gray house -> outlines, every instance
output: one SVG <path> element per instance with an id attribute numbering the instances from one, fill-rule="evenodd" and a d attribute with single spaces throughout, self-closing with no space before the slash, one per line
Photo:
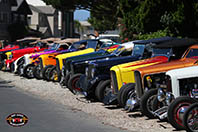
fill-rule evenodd
<path id="1" fill-rule="evenodd" d="M 17 4 L 16 0 L 0 0 L 0 40 L 2 40 L 9 39 L 9 35 L 7 29 L 7 28 L 12 22 L 11 15 L 12 17 L 11 7 L 17 6 Z"/>
<path id="2" fill-rule="evenodd" d="M 60 37 L 61 35 L 60 27 L 59 20 L 60 22 L 59 15 L 59 11 L 50 6 L 37 6 L 29 5 L 31 9 L 33 14 L 28 16 L 28 23 L 29 27 L 33 29 L 41 32 L 44 36 L 45 37 L 49 37 L 53 36 L 56 37 Z"/>

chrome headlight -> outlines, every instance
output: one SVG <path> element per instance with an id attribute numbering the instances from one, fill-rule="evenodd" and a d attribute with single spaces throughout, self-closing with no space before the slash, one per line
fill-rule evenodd
<path id="1" fill-rule="evenodd" d="M 157 97 L 158 101 L 162 102 L 163 101 L 166 99 L 166 95 L 163 89 L 161 88 L 158 89 Z"/>
<path id="2" fill-rule="evenodd" d="M 87 66 L 85 69 L 85 75 L 88 76 L 89 72 L 88 74 L 89 71 Z"/>
<path id="3" fill-rule="evenodd" d="M 166 104 L 169 105 L 170 105 L 171 102 L 175 99 L 173 94 L 171 92 L 167 92 L 166 95 Z"/>
<path id="4" fill-rule="evenodd" d="M 95 75 L 95 71 L 96 71 L 94 67 L 91 71 L 91 76 L 93 79 Z"/>

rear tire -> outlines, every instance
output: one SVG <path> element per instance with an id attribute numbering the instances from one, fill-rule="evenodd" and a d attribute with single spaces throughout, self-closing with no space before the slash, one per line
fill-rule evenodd
<path id="1" fill-rule="evenodd" d="M 42 71 L 42 76 L 44 80 L 50 80 L 48 79 L 50 70 L 55 66 L 53 65 L 47 65 Z"/>
<path id="2" fill-rule="evenodd" d="M 188 107 L 192 104 L 196 102 L 194 99 L 187 96 L 183 96 L 176 98 L 169 106 L 167 116 L 168 114 L 168 120 L 172 126 L 178 130 L 182 130 L 185 129 L 182 121 L 184 119 L 180 119 L 179 112 L 183 109 L 187 108 Z"/>
<path id="3" fill-rule="evenodd" d="M 71 77 L 71 73 L 69 71 L 68 75 L 67 73 L 64 79 L 65 86 L 68 87 L 68 82 Z"/>
<path id="4" fill-rule="evenodd" d="M 49 72 L 49 81 L 58 82 L 60 81 L 59 78 L 60 80 L 58 72 L 56 68 L 56 66 L 55 66 L 53 67 L 52 68 Z"/>
<path id="5" fill-rule="evenodd" d="M 38 68 L 41 66 L 38 65 L 34 67 L 33 72 L 35 78 L 40 80 L 41 78 L 42 80 L 41 73 L 42 69 Z"/>
<path id="6" fill-rule="evenodd" d="M 20 76 L 22 76 L 24 72 L 24 70 L 23 63 L 21 66 L 20 64 L 17 68 L 17 74 Z"/>

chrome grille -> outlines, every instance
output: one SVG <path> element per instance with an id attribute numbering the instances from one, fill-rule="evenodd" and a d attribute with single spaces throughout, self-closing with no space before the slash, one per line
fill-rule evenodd
<path id="1" fill-rule="evenodd" d="M 56 58 L 56 69 L 58 73 L 60 70 L 60 66 L 58 58 Z"/>
<path id="2" fill-rule="evenodd" d="M 135 83 L 136 81 L 135 86 L 135 91 L 137 95 L 138 99 L 139 97 L 140 99 L 143 94 L 143 90 L 144 91 L 142 87 L 141 76 L 141 74 L 137 71 L 134 72 L 135 78 Z"/>
<path id="3" fill-rule="evenodd" d="M 43 62 L 41 58 L 39 58 L 39 64 L 41 69 L 43 69 Z"/>
<path id="4" fill-rule="evenodd" d="M 89 65 L 88 68 L 88 74 L 87 78 L 88 80 L 92 78 L 91 76 L 91 72 L 92 70 L 90 69 L 95 68 L 91 65 Z"/>
<path id="5" fill-rule="evenodd" d="M 115 71 L 111 71 L 111 81 L 113 88 L 114 94 L 117 94 L 118 92 L 118 88 L 117 79 Z"/>

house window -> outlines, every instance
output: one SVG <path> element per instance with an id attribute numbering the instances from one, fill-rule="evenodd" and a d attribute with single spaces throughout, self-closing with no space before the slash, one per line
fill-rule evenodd
<path id="1" fill-rule="evenodd" d="M 31 25 L 31 17 L 29 16 L 28 15 L 27 20 L 28 25 Z"/>
<path id="2" fill-rule="evenodd" d="M 18 18 L 18 16 L 19 15 L 15 14 L 13 16 L 13 21 L 16 22 L 17 22 Z"/>
<path id="3" fill-rule="evenodd" d="M 5 4 L 8 3 L 8 0 L 1 0 L 3 4 L 4 2 Z"/>
<path id="4" fill-rule="evenodd" d="M 21 21 L 25 21 L 25 16 L 24 15 L 20 15 L 20 19 Z"/>
<path id="5" fill-rule="evenodd" d="M 3 21 L 4 23 L 8 23 L 8 14 L 7 13 L 3 13 Z"/>
<path id="6" fill-rule="evenodd" d="M 9 13 L 5 12 L 4 12 L 0 12 L 0 23 L 4 23 L 5 24 L 10 22 L 10 21 L 9 18 L 10 20 Z"/>

